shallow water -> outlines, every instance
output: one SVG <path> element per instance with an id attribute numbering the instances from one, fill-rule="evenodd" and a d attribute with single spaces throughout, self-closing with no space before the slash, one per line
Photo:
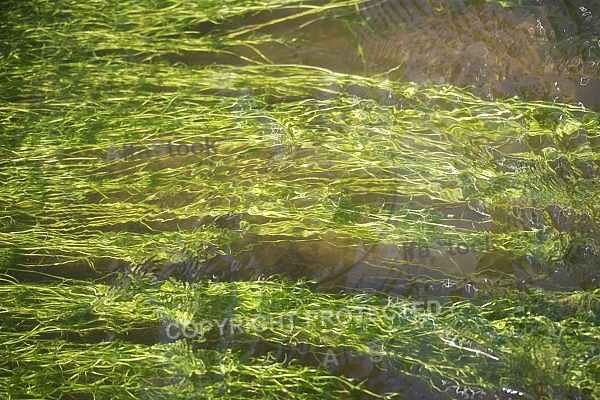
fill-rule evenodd
<path id="1" fill-rule="evenodd" d="M 329 69 L 333 71 L 361 75 L 379 75 L 386 79 L 449 84 L 468 87 L 480 97 L 491 100 L 518 96 L 524 100 L 541 100 L 565 102 L 596 110 L 600 109 L 600 24 L 597 12 L 599 2 L 576 3 L 569 1 L 526 1 L 507 9 L 498 2 L 475 1 L 466 3 L 461 1 L 443 2 L 414 0 L 410 1 L 370 1 L 358 5 L 355 13 L 347 13 L 340 17 L 299 18 L 257 30 L 257 34 L 270 34 L 291 41 L 289 48 L 279 45 L 258 46 L 261 53 L 274 63 L 300 63 Z M 191 56 L 181 61 L 206 63 L 210 59 Z M 235 22 L 241 25 L 266 19 L 264 15 L 252 20 Z M 240 51 L 246 56 L 252 57 L 252 51 Z M 268 18 L 281 15 L 275 11 Z"/>
<path id="2" fill-rule="evenodd" d="M 330 396 L 371 398 L 391 392 L 394 399 L 598 399 L 598 324 L 600 316 L 600 95 L 600 3 L 563 1 L 412 1 L 353 2 L 312 5 L 295 3 L 245 4 L 166 2 L 155 7 L 138 2 L 91 4 L 12 2 L 2 20 L 1 60 L 0 203 L 1 341 L 0 398 L 89 398 L 294 397 L 295 388 L 306 390 L 307 399 Z M 297 327 L 277 327 L 264 331 L 207 329 L 205 337 L 170 338 L 167 326 L 214 318 L 250 318 L 307 311 L 324 314 L 348 306 L 352 323 L 308 324 L 300 315 Z M 150 155 L 150 151 L 125 159 L 107 157 L 129 144 L 149 148 L 156 139 L 164 143 L 216 143 L 213 153 Z M 442 312 L 416 312 L 391 321 L 374 321 L 395 307 L 410 307 L 412 301 L 436 301 Z M 371 320 L 355 321 L 354 310 L 368 309 Z M 377 364 L 365 348 L 385 349 Z M 337 362 L 324 363 L 331 351 Z"/>
<path id="3" fill-rule="evenodd" d="M 493 2 L 372 1 L 359 4 L 354 11 L 339 12 L 332 16 L 308 16 L 269 25 L 253 31 L 258 35 L 272 35 L 288 44 L 257 45 L 254 49 L 236 49 L 236 55 L 214 58 L 210 55 L 193 54 L 174 59 L 189 65 L 204 64 L 214 61 L 239 65 L 246 63 L 237 57 L 242 56 L 249 60 L 265 59 L 277 64 L 303 64 L 349 74 L 376 76 L 383 80 L 446 83 L 463 87 L 483 99 L 491 101 L 517 96 L 524 101 L 540 100 L 566 102 L 585 109 L 600 110 L 600 23 L 593 10 L 598 9 L 598 3 L 575 4 L 569 1 L 553 2 L 530 1 L 509 7 Z M 277 271 L 319 279 L 325 289 L 368 288 L 406 293 L 399 276 L 407 273 L 405 268 L 394 268 L 401 261 L 415 266 L 410 276 L 427 276 L 434 279 L 456 276 L 464 278 L 482 271 L 499 271 L 518 276 L 517 281 L 541 284 L 545 286 L 598 287 L 598 271 L 587 271 L 587 266 L 598 263 L 596 255 L 585 255 L 584 271 L 576 273 L 580 278 L 547 271 L 556 270 L 555 265 L 579 265 L 577 261 L 565 260 L 543 265 L 534 260 L 515 260 L 508 263 L 504 257 L 474 255 L 451 257 L 443 250 L 433 250 L 427 259 L 414 260 L 395 255 L 394 244 L 370 244 L 366 249 L 363 243 L 345 244 L 346 250 L 338 243 L 332 244 L 316 236 L 310 243 L 297 245 L 294 240 L 254 246 L 251 254 L 241 254 L 236 274 L 244 278 Z M 556 224 L 562 209 L 552 208 L 542 217 L 538 211 L 515 208 L 495 217 L 508 223 L 503 229 L 514 227 L 529 229 Z M 372 92 L 367 87 L 353 86 L 344 91 L 360 98 L 371 98 L 381 104 L 403 107 L 403 99 L 391 91 Z M 275 11 L 230 23 L 225 29 L 245 26 L 294 15 L 294 11 Z M 543 150 L 545 143 L 504 143 L 500 155 L 503 163 L 512 154 Z M 477 230 L 486 231 L 485 216 L 472 211 L 468 206 L 453 210 L 437 209 L 442 215 L 449 212 L 466 215 L 463 225 L 478 225 Z M 597 237 L 597 221 L 584 216 L 561 225 L 560 230 L 569 230 L 582 223 L 593 237 Z M 408 194 L 395 192 L 398 202 L 390 205 L 390 213 L 408 198 Z M 598 167 L 583 163 L 580 168 L 589 170 L 588 176 L 596 176 Z M 225 278 L 230 268 L 217 268 Z M 275 254 L 286 254 L 284 263 Z M 341 88 L 329 86 L 333 94 Z M 576 247 L 571 252 L 587 252 Z M 343 237 L 333 241 L 348 242 Z M 426 200 L 422 205 L 427 206 L 433 204 Z M 209 26 L 205 29 L 209 32 L 216 26 Z"/>
<path id="4" fill-rule="evenodd" d="M 271 35 L 287 44 L 260 44 L 253 49 L 241 48 L 226 57 L 198 54 L 171 59 L 190 65 L 203 65 L 214 61 L 242 65 L 251 60 L 267 60 L 276 64 L 302 64 L 347 74 L 375 76 L 384 81 L 412 81 L 427 84 L 447 83 L 461 87 L 487 101 L 506 99 L 516 96 L 525 101 L 543 100 L 568 103 L 586 110 L 600 110 L 600 23 L 595 11 L 600 3 L 575 4 L 569 1 L 528 1 L 507 8 L 496 2 L 369 1 L 347 10 L 326 15 L 300 17 L 252 30 L 256 35 Z M 252 252 L 240 252 L 233 270 L 227 262 L 209 270 L 224 279 L 259 277 L 263 273 L 283 272 L 294 277 L 306 276 L 319 280 L 321 288 L 327 290 L 365 288 L 412 295 L 409 282 L 425 277 L 437 281 L 452 277 L 469 282 L 513 276 L 517 284 L 532 284 L 544 287 L 597 288 L 600 281 L 598 271 L 587 267 L 598 264 L 598 256 L 585 246 L 574 245 L 570 253 L 583 255 L 550 262 L 540 262 L 532 258 L 508 260 L 501 256 L 468 252 L 462 255 L 429 242 L 423 244 L 430 250 L 427 255 L 416 259 L 398 251 L 399 243 L 365 243 L 342 237 L 325 238 L 313 235 L 298 243 L 296 239 L 252 239 Z M 429 199 L 421 199 L 419 206 L 431 207 L 450 225 L 474 228 L 480 232 L 509 230 L 513 228 L 536 229 L 553 226 L 562 231 L 581 230 L 598 239 L 598 217 L 584 215 L 561 218 L 565 210 L 552 206 L 545 210 L 526 209 L 516 206 L 506 210 L 495 210 L 493 218 L 506 224 L 499 230 L 490 225 L 487 214 L 478 212 L 470 206 L 440 207 Z M 515 155 L 516 167 L 521 167 L 518 155 L 529 152 L 539 153 L 549 144 L 543 138 L 538 140 L 506 142 L 493 154 L 503 169 L 511 171 L 511 155 Z M 343 93 L 402 109 L 405 99 L 392 91 L 373 91 L 367 87 L 349 86 Z M 222 29 L 233 29 L 295 15 L 296 10 L 274 11 L 247 19 L 236 20 Z M 386 205 L 391 215 L 412 196 L 409 192 L 397 190 L 391 203 Z M 373 198 L 370 190 L 363 194 L 358 189 L 355 202 L 383 205 L 383 200 Z M 588 178 L 597 176 L 599 166 L 583 162 L 575 167 Z M 339 87 L 323 82 L 332 97 L 343 90 Z M 414 148 L 426 152 L 435 150 L 419 143 Z M 561 265 L 578 272 L 566 274 L 559 272 Z M 445 218 L 446 214 L 463 216 L 460 221 Z M 283 154 L 280 148 L 272 150 L 271 157 Z M 247 242 L 239 242 L 239 250 L 248 246 Z M 218 27 L 207 25 L 205 34 Z M 395 179 L 403 179 L 400 168 Z M 252 216 L 242 215 L 243 219 L 252 221 Z M 303 177 L 316 176 L 310 172 Z"/>

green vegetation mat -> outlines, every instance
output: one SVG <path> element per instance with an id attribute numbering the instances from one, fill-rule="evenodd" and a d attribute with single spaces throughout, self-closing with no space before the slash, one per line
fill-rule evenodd
<path id="1" fill-rule="evenodd" d="M 4 2 L 0 33 L 0 382 L 0 398 L 341 398 L 436 398 L 521 399 L 600 398 L 600 114 L 580 106 L 514 98 L 489 102 L 453 86 L 390 81 L 381 76 L 342 74 L 318 67 L 269 63 L 268 50 L 278 46 L 294 49 L 293 39 L 261 30 L 285 22 L 330 18 L 351 23 L 361 2 L 232 1 L 20 1 Z M 448 249 L 448 243 L 483 244 L 460 254 Z M 176 154 L 179 144 L 198 144 L 199 154 Z M 201 321 L 219 321 L 194 332 Z M 405 243 L 414 243 L 415 252 L 406 251 Z"/>

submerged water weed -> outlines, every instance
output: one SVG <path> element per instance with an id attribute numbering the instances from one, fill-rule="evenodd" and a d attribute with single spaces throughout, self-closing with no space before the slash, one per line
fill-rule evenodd
<path id="1" fill-rule="evenodd" d="M 425 381 L 431 379 L 432 391 L 445 390 L 444 380 L 494 393 L 505 387 L 524 390 L 529 394 L 565 393 L 565 388 L 576 388 L 581 393 L 594 394 L 597 373 L 594 366 L 600 358 L 595 341 L 598 331 L 575 314 L 553 322 L 544 309 L 534 309 L 528 302 L 558 304 L 566 300 L 563 294 L 540 294 L 535 300 L 514 290 L 497 300 L 482 299 L 464 300 L 442 304 L 438 312 L 401 313 L 402 307 L 411 305 L 411 299 L 386 300 L 386 295 L 336 296 L 313 292 L 307 284 L 277 281 L 187 284 L 170 280 L 159 286 L 148 286 L 140 280 L 125 291 L 113 292 L 107 286 L 80 281 L 66 281 L 62 284 L 3 284 L 4 303 L 2 340 L 4 356 L 0 376 L 7 395 L 18 397 L 28 395 L 57 397 L 85 393 L 139 398 L 151 393 L 164 397 L 170 395 L 182 398 L 193 393 L 241 398 L 259 393 L 296 396 L 299 389 L 308 398 L 317 398 L 329 390 L 358 394 L 376 390 L 368 381 L 357 385 L 359 377 L 349 357 L 378 356 L 369 368 L 371 374 L 394 373 L 399 391 L 417 368 Z M 259 331 L 226 331 L 220 335 L 218 326 L 213 326 L 202 336 L 174 341 L 164 333 L 169 321 L 176 322 L 226 317 L 242 320 L 261 315 L 276 318 L 291 312 L 298 314 L 295 326 L 274 324 Z M 345 309 L 344 324 L 310 320 L 308 313 Z M 600 297 L 597 290 L 584 301 L 598 313 Z M 45 380 L 39 380 L 30 371 L 37 365 L 45 365 Z M 398 310 L 398 318 L 389 319 L 391 310 Z M 456 358 L 469 368 L 456 368 Z M 285 374 L 285 384 L 282 388 L 281 374 Z M 362 323 L 366 314 L 369 323 Z M 332 368 L 338 377 L 331 377 Z"/>
<path id="2" fill-rule="evenodd" d="M 457 87 L 345 74 L 309 65 L 268 63 L 270 46 L 294 47 L 294 42 L 277 34 L 281 23 L 294 20 L 309 27 L 315 20 L 353 16 L 359 1 L 341 1 L 318 5 L 285 0 L 258 2 L 162 2 L 153 8 L 139 2 L 7 2 L 1 20 L 0 101 L 0 266 L 3 270 L 0 343 L 0 397 L 245 398 L 403 397 L 410 386 L 423 395 L 456 398 L 458 393 L 519 394 L 535 398 L 599 397 L 598 223 L 600 120 L 598 113 L 567 104 L 506 99 L 490 102 Z M 208 157 L 164 157 L 106 164 L 106 150 L 116 143 L 203 143 L 208 136 L 220 146 Z M 278 318 L 292 313 L 298 316 L 293 327 L 275 324 L 259 332 L 207 328 L 203 335 L 174 340 L 166 334 L 167 324 L 216 319 Z M 431 251 L 428 257 L 390 256 L 403 243 L 433 244 L 440 239 L 472 244 L 485 238 L 495 245 L 487 251 L 458 254 Z M 314 323 L 307 314 L 350 310 L 345 323 Z M 401 313 L 413 301 L 440 302 L 440 313 Z M 367 356 L 377 350 L 377 363 Z"/>

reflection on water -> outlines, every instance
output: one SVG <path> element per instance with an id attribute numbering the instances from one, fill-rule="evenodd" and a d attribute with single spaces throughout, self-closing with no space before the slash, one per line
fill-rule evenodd
<path id="1" fill-rule="evenodd" d="M 531 8 L 505 9 L 497 3 L 480 3 L 469 6 L 456 2 L 454 7 L 440 7 L 428 2 L 388 1 L 382 4 L 366 7 L 362 15 L 367 22 L 365 28 L 359 30 L 360 44 L 365 53 L 366 63 L 370 70 L 381 72 L 393 67 L 398 67 L 390 76 L 419 81 L 446 82 L 461 86 L 471 85 L 479 96 L 490 99 L 511 97 L 517 95 L 528 100 L 538 99 L 557 100 L 576 103 L 580 101 L 588 107 L 598 108 L 598 62 L 600 58 L 600 49 L 596 43 L 600 38 L 593 26 L 598 26 L 597 18 L 589 18 L 586 23 L 583 15 L 569 15 L 569 1 L 561 5 L 533 4 Z"/>
<path id="2" fill-rule="evenodd" d="M 338 19 L 315 19 L 305 18 L 268 27 L 260 31 L 288 39 L 292 42 L 287 48 L 281 45 L 265 46 L 260 50 L 273 63 L 299 63 L 317 66 L 340 72 L 382 76 L 394 80 L 408 80 L 419 82 L 448 83 L 459 86 L 469 86 L 479 96 L 490 100 L 518 96 L 525 100 L 545 100 L 572 103 L 596 110 L 600 109 L 600 18 L 590 10 L 600 9 L 598 2 L 575 3 L 570 1 L 525 1 L 522 6 L 504 8 L 497 2 L 474 1 L 467 4 L 461 1 L 443 2 L 416 0 L 373 0 L 360 5 L 357 12 Z M 250 56 L 252 52 L 244 51 L 244 55 Z"/>

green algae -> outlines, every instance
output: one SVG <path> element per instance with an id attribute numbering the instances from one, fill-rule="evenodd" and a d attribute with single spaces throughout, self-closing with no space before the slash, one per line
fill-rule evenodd
<path id="1" fill-rule="evenodd" d="M 7 395 L 18 398 L 23 396 L 56 397 L 86 393 L 92 396 L 184 398 L 191 396 L 209 397 L 221 394 L 231 398 L 250 396 L 317 398 L 327 393 L 369 393 L 369 387 L 348 369 L 333 377 L 329 369 L 349 362 L 344 352 L 371 357 L 371 368 L 391 369 L 397 372 L 401 383 L 404 374 L 420 376 L 429 381 L 433 390 L 448 390 L 449 383 L 492 393 L 502 387 L 535 389 L 540 397 L 567 395 L 576 389 L 583 394 L 597 396 L 598 328 L 593 325 L 600 313 L 598 291 L 574 294 L 541 292 L 528 296 L 515 290 L 499 293 L 491 287 L 470 300 L 444 301 L 437 310 L 413 309 L 414 299 L 367 295 L 337 296 L 314 292 L 306 283 L 264 280 L 247 282 L 187 284 L 171 280 L 159 285 L 139 281 L 125 290 L 83 281 L 65 281 L 59 284 L 7 284 L 2 287 L 4 324 L 2 335 L 3 351 L 7 356 L 2 365 L 2 381 Z M 223 319 L 220 327 L 216 322 L 201 334 L 188 334 L 188 339 L 166 344 L 152 343 L 152 336 L 165 336 L 168 322 L 182 324 Z M 301 345 L 315 358 L 306 366 L 294 359 L 283 362 L 281 348 L 288 352 Z M 44 367 L 43 378 L 33 371 Z M 466 368 L 456 368 L 456 360 Z"/>
<path id="2" fill-rule="evenodd" d="M 2 273 L 0 393 L 7 398 L 342 398 L 376 396 L 411 398 L 406 388 L 421 385 L 425 394 L 457 398 L 468 390 L 480 397 L 522 392 L 521 398 L 599 398 L 598 304 L 599 180 L 600 115 L 582 106 L 517 99 L 485 101 L 461 88 L 339 73 L 310 65 L 268 63 L 268 45 L 294 46 L 287 38 L 259 33 L 259 29 L 302 18 L 350 18 L 360 1 L 310 5 L 290 1 L 260 2 L 90 2 L 10 2 L 2 20 L 0 102 L 0 266 Z M 441 238 L 472 243 L 486 234 L 495 244 L 494 251 L 459 258 L 441 251 L 427 261 L 390 257 L 390 245 L 410 242 L 432 245 Z M 204 336 L 171 341 L 166 336 L 169 322 L 288 317 L 298 313 L 294 324 L 276 324 L 260 332 L 247 326 L 225 334 L 213 325 Z M 203 143 L 206 137 L 216 140 L 216 154 L 106 161 L 110 146 L 150 146 L 152 142 Z M 401 284 L 379 287 L 376 278 L 415 273 L 419 289 L 446 279 L 458 290 L 396 296 Z M 189 263 L 201 270 L 194 282 L 156 279 L 161 267 Z M 346 294 L 335 293 L 340 285 L 316 287 L 357 266 L 356 253 L 367 266 L 356 281 L 346 280 Z M 441 303 L 439 313 L 403 312 L 418 300 Z M 352 311 L 345 323 L 320 317 L 343 309 Z M 315 282 L 288 281 L 296 268 Z M 386 372 L 396 382 L 382 389 L 377 383 Z M 365 293 L 359 282 L 374 277 Z"/>

